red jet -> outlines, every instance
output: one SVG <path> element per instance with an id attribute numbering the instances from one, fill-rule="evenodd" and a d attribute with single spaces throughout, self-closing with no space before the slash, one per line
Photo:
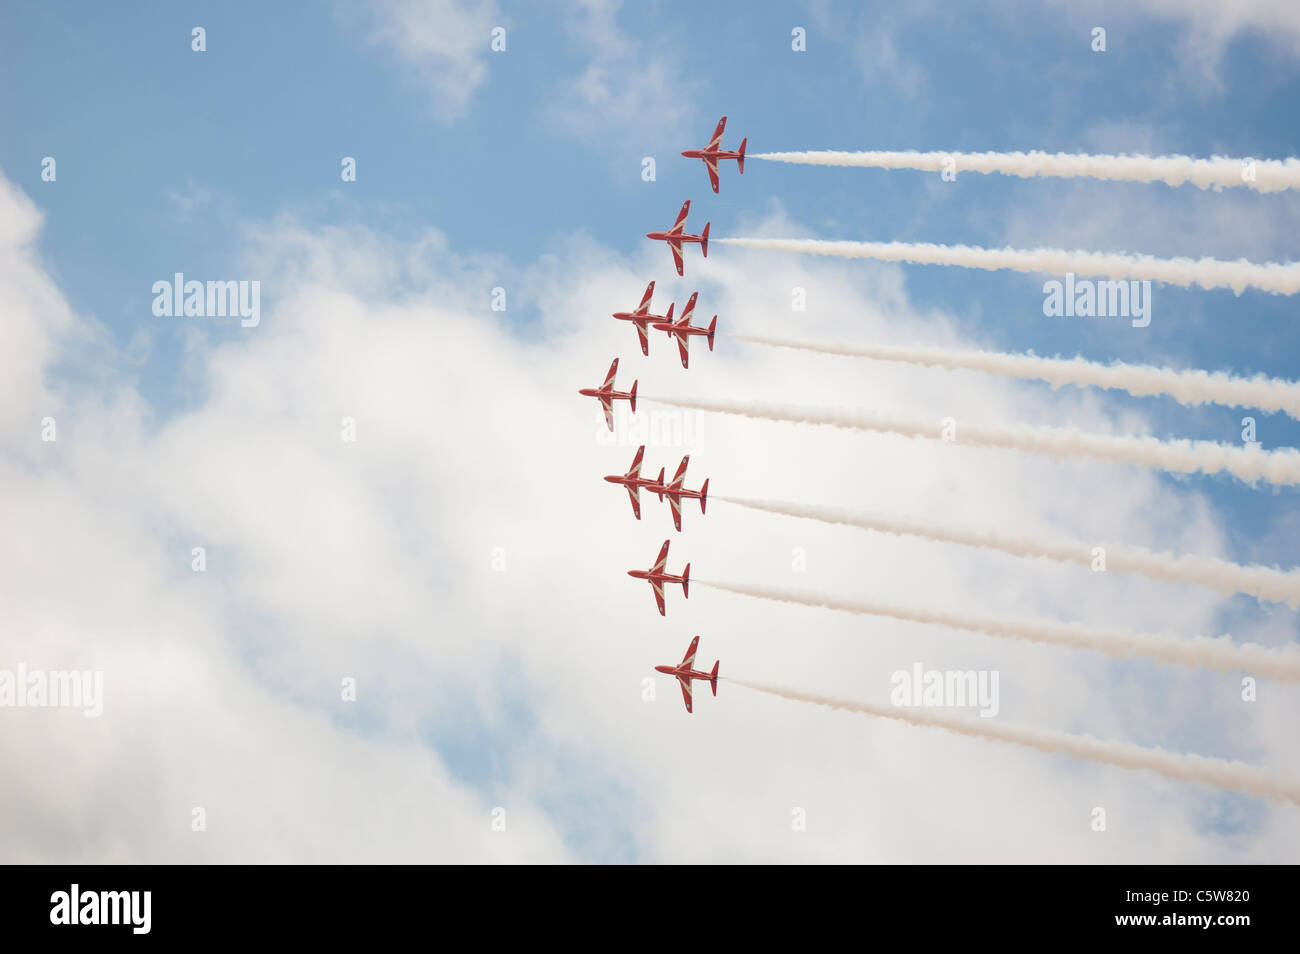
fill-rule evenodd
<path id="1" fill-rule="evenodd" d="M 680 684 L 687 713 L 692 713 L 692 680 L 697 679 L 706 680 L 710 683 L 713 695 L 716 697 L 717 684 L 720 661 L 716 661 L 711 673 L 692 669 L 700 636 L 694 636 L 682 661 L 678 666 L 662 665 L 655 667 L 656 671 L 677 677 Z"/>
<path id="2" fill-rule="evenodd" d="M 604 477 L 605 482 L 621 484 L 625 486 L 628 492 L 635 517 L 640 521 L 639 490 L 643 487 L 649 491 L 657 493 L 661 503 L 663 498 L 665 471 L 662 467 L 657 480 L 640 477 L 640 471 L 645 445 L 641 445 L 637 450 L 633 461 L 625 476 L 612 475 Z"/>
<path id="3" fill-rule="evenodd" d="M 628 400 L 632 413 L 636 412 L 636 403 L 637 383 L 635 379 L 630 392 L 620 392 L 613 389 L 619 359 L 615 358 L 610 367 L 603 385 L 599 388 L 588 388 L 580 389 L 578 393 L 584 396 L 595 397 L 599 400 L 604 412 L 606 421 L 610 431 L 614 431 L 613 400 Z"/>
<path id="4" fill-rule="evenodd" d="M 664 316 L 657 316 L 649 313 L 649 306 L 653 293 L 655 282 L 651 281 L 647 287 L 640 303 L 636 310 L 632 312 L 617 312 L 612 315 L 615 319 L 633 322 L 638 334 L 643 355 L 648 355 L 648 334 L 647 327 L 651 322 L 660 321 L 672 321 L 674 307 L 671 302 Z"/>
<path id="5" fill-rule="evenodd" d="M 703 256 L 707 258 L 708 239 L 710 222 L 706 224 L 701 234 L 697 235 L 688 234 L 683 231 L 691 202 L 687 199 L 684 203 L 672 228 L 666 232 L 655 232 L 647 233 L 647 238 L 667 242 L 673 254 L 678 276 L 684 276 L 682 252 L 682 244 L 700 243 Z"/>
<path id="6" fill-rule="evenodd" d="M 657 322 L 652 325 L 653 329 L 666 331 L 670 337 L 676 337 L 683 368 L 689 368 L 689 339 L 691 335 L 706 336 L 709 350 L 713 351 L 717 317 L 716 313 L 707 328 L 691 325 L 691 320 L 698 292 L 692 294 L 681 314 L 680 318 L 675 322 L 670 320 Z"/>
<path id="7" fill-rule="evenodd" d="M 707 499 L 709 481 L 707 478 L 697 492 L 684 489 L 683 485 L 685 473 L 689 462 L 689 455 L 685 455 L 682 459 L 672 481 L 664 486 L 661 475 L 660 486 L 657 490 L 661 497 L 668 497 L 675 528 L 679 533 L 681 529 L 681 502 L 682 498 L 699 499 L 701 511 L 704 515 Z"/>
<path id="8" fill-rule="evenodd" d="M 628 575 L 634 578 L 648 580 L 653 590 L 661 616 L 666 616 L 663 584 L 677 583 L 682 585 L 684 599 L 689 597 L 688 589 L 690 564 L 686 564 L 681 575 L 677 576 L 666 573 L 665 568 L 670 542 L 666 540 L 653 566 L 648 570 L 629 570 Z"/>
<path id="9" fill-rule="evenodd" d="M 743 139 L 737 151 L 723 151 L 720 145 L 726 122 L 725 115 L 720 120 L 707 146 L 703 150 L 698 149 L 684 150 L 681 155 L 688 158 L 697 158 L 705 161 L 713 191 L 719 193 L 718 160 L 733 159 L 737 161 L 739 174 L 743 174 L 747 138 Z"/>

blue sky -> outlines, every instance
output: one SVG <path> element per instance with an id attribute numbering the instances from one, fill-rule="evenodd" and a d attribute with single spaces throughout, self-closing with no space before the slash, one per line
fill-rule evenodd
<path id="1" fill-rule="evenodd" d="M 1297 154 L 1296 66 L 1259 34 L 1244 32 L 1227 42 L 1208 75 L 1185 65 L 1186 25 L 1152 16 L 1006 9 L 1001 16 L 945 9 L 941 17 L 901 16 L 886 6 L 636 4 L 618 8 L 617 25 L 639 45 L 635 57 L 610 64 L 614 75 L 663 61 L 690 91 L 679 118 L 638 114 L 606 127 L 597 115 L 580 137 L 545 114 L 597 45 L 543 5 L 507 5 L 495 21 L 507 26 L 507 51 L 486 57 L 487 77 L 462 116 L 449 123 L 437 118 L 427 90 L 374 33 L 374 19 L 324 7 L 312 14 L 253 3 L 136 4 L 124 9 L 74 3 L 6 7 L 4 85 L 23 92 L 1 103 L 0 166 L 49 211 L 41 247 L 74 306 L 101 320 L 125 348 L 148 315 L 152 282 L 180 269 L 195 277 L 233 272 L 240 223 L 290 213 L 310 223 L 363 223 L 400 235 L 433 226 L 448 234 L 453 252 L 529 263 L 576 231 L 626 254 L 649 228 L 667 227 L 681 198 L 690 196 L 723 236 L 779 204 L 791 219 L 827 238 L 1008 245 L 1018 204 L 1048 210 L 1015 236 L 1045 246 L 1074 247 L 1072 216 L 1105 204 L 1107 248 L 1164 255 L 1288 256 L 1268 235 L 1285 227 L 1287 207 L 1275 195 L 1230 196 L 1246 215 L 1259 217 L 1261 239 L 1248 249 L 1220 240 L 1211 250 L 1168 231 L 1158 246 L 1130 244 L 1122 210 L 1129 199 L 1194 217 L 1217 197 L 1138 184 L 1068 184 L 969 175 L 944 188 L 920 173 L 790 167 L 751 161 L 745 178 L 710 196 L 701 165 L 677 158 L 678 149 L 703 143 L 717 115 L 730 115 L 730 143 L 748 135 L 752 152 L 803 148 L 1112 151 L 1279 157 Z M 1044 320 L 1036 277 L 913 267 L 908 289 L 919 303 L 946 309 L 990 347 L 1291 377 L 1300 340 L 1292 303 L 1282 296 L 1159 288 L 1156 321 L 1146 330 Z M 158 326 L 139 384 L 161 413 L 184 398 L 175 333 Z M 1231 409 L 1189 410 L 1150 401 L 1158 433 L 1238 440 L 1241 416 Z M 1246 549 L 1277 517 L 1275 502 L 1228 484 L 1220 496 Z M 1277 414 L 1261 425 L 1265 446 L 1295 445 L 1300 427 Z M 58 188 L 41 188 L 39 158 L 58 159 Z M 1110 23 L 1105 54 L 1089 49 L 1093 23 Z M 345 155 L 359 161 L 358 182 L 341 184 L 338 162 Z M 191 52 L 188 33 L 195 24 L 207 29 L 208 52 Z M 536 313 L 526 287 L 516 296 L 515 321 Z M 809 31 L 805 54 L 789 49 L 792 24 Z M 641 181 L 643 156 L 657 158 L 657 182 Z M 1053 193 L 1071 204 L 1052 214 Z M 200 203 L 183 214 L 177 196 Z"/>
<path id="2" fill-rule="evenodd" d="M 363 226 L 401 245 L 434 228 L 447 236 L 447 260 L 475 263 L 456 290 L 483 307 L 468 320 L 490 322 L 489 288 L 509 285 L 513 331 L 525 342 L 545 335 L 555 287 L 595 272 L 576 250 L 596 246 L 606 259 L 639 262 L 647 229 L 668 227 L 682 199 L 693 199 L 692 226 L 711 220 L 713 236 L 744 235 L 776 216 L 822 238 L 1079 248 L 1271 261 L 1294 260 L 1294 197 L 1117 183 L 1030 181 L 966 174 L 949 184 L 928 173 L 788 166 L 751 159 L 743 177 L 725 167 L 721 195 L 710 194 L 703 166 L 676 153 L 704 143 L 719 115 L 728 115 L 727 147 L 747 136 L 751 152 L 805 149 L 1029 150 L 1281 157 L 1300 155 L 1300 70 L 1290 33 L 1162 15 L 1160 6 L 1003 3 L 953 11 L 949 5 L 685 3 L 502 4 L 483 21 L 507 28 L 507 51 L 488 53 L 489 35 L 452 42 L 451 66 L 383 37 L 394 3 L 363 14 L 345 5 L 280 6 L 254 3 L 6 4 L 0 13 L 0 171 L 45 213 L 39 257 L 74 311 L 103 326 L 114 349 L 49 369 L 75 389 L 99 360 L 132 379 L 157 423 L 201 406 L 186 357 L 194 326 L 152 318 L 152 283 L 182 270 L 190 278 L 261 277 L 265 328 L 273 333 L 288 289 L 247 269 L 249 235 L 291 222 L 312 231 Z M 915 313 L 946 315 L 963 339 L 990 348 L 1300 378 L 1295 301 L 1281 296 L 1156 287 L 1152 326 L 1135 330 L 1123 322 L 1050 320 L 1042 315 L 1042 276 L 909 266 L 900 270 Z M 1227 479 L 1161 480 L 1173 495 L 1191 486 L 1219 515 L 1229 558 L 1290 566 L 1300 562 L 1294 490 L 1253 489 Z M 482 787 L 512 773 L 483 740 L 534 736 L 537 712 L 510 702 L 505 720 L 426 730 L 454 774 Z M 1105 395 L 1112 415 L 1141 414 L 1152 434 L 1238 443 L 1243 412 Z M 638 857 L 631 823 L 611 823 L 601 836 L 582 836 L 582 808 L 551 808 L 578 856 Z M 1227 629 L 1279 624 L 1295 635 L 1295 616 L 1239 597 L 1212 609 Z M 724 315 L 729 327 L 776 328 L 788 320 L 788 304 L 777 289 L 769 315 Z M 1296 445 L 1300 423 L 1256 414 L 1265 447 Z M 619 792 L 622 781 L 595 768 L 557 787 Z M 247 339 L 236 324 L 199 329 L 214 348 Z M 556 739 L 558 761 L 582 762 L 578 741 Z M 357 158 L 358 182 L 339 181 L 341 157 Z M 41 182 L 41 157 L 56 157 L 58 182 Z M 1089 49 L 1092 26 L 1107 27 L 1107 52 Z M 1045 410 L 1026 407 L 1025 420 L 1069 424 Z M 191 27 L 205 27 L 207 52 L 190 51 Z M 633 305 L 639 286 L 590 317 Z M 790 50 L 793 27 L 807 29 L 807 52 Z M 583 99 L 584 77 L 613 99 Z M 656 181 L 641 180 L 644 156 L 656 158 Z M 422 22 L 430 37 L 455 34 L 436 20 Z M 1088 499 L 1065 499 L 1062 512 L 1087 509 Z M 528 684 L 504 662 L 506 685 Z"/>

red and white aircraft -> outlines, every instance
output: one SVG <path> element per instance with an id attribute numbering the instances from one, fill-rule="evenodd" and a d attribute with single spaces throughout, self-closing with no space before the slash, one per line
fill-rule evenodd
<path id="1" fill-rule="evenodd" d="M 655 282 L 651 281 L 647 287 L 640 303 L 634 312 L 617 312 L 612 315 L 615 319 L 633 322 L 639 336 L 640 344 L 643 354 L 648 356 L 648 327 L 650 323 L 658 321 L 672 321 L 674 306 L 671 302 L 664 316 L 649 314 L 649 306 L 653 293 Z"/>
<path id="2" fill-rule="evenodd" d="M 588 388 L 580 389 L 578 393 L 584 396 L 597 397 L 604 411 L 606 422 L 611 432 L 614 430 L 613 400 L 628 400 L 632 413 L 636 411 L 637 380 L 633 382 L 630 392 L 620 392 L 613 389 L 614 383 L 619 361 L 616 357 L 610 367 L 603 385 L 599 388 Z"/>
<path id="3" fill-rule="evenodd" d="M 716 661 L 711 673 L 692 669 L 700 636 L 694 636 L 681 663 L 677 666 L 661 665 L 655 667 L 656 671 L 677 677 L 680 684 L 687 713 L 693 712 L 692 695 L 692 681 L 696 679 L 706 680 L 710 683 L 713 695 L 716 697 L 718 675 L 720 660 Z"/>
<path id="4" fill-rule="evenodd" d="M 700 503 L 701 513 L 705 514 L 709 482 L 706 478 L 699 491 L 691 491 L 684 488 L 683 483 L 689 460 L 689 455 L 685 455 L 682 459 L 672 481 L 664 486 L 661 474 L 660 485 L 656 490 L 662 498 L 667 497 L 671 508 L 675 529 L 680 532 L 681 528 L 681 502 L 683 498 L 698 499 Z"/>
<path id="5" fill-rule="evenodd" d="M 697 243 L 701 246 L 703 256 L 707 258 L 708 239 L 710 222 L 706 224 L 701 234 L 695 235 L 685 233 L 684 228 L 691 202 L 687 200 L 683 205 L 675 222 L 671 229 L 665 232 L 651 232 L 646 234 L 649 239 L 667 242 L 672 252 L 678 276 L 684 276 L 682 250 L 682 244 Z"/>
<path id="6" fill-rule="evenodd" d="M 640 477 L 640 471 L 645 445 L 640 445 L 637 450 L 633 461 L 625 476 L 612 475 L 604 477 L 604 481 L 624 485 L 628 492 L 635 517 L 640 521 L 639 490 L 643 487 L 649 491 L 657 493 L 662 503 L 665 471 L 662 467 L 657 479 Z"/>
<path id="7" fill-rule="evenodd" d="M 688 158 L 697 158 L 705 161 L 713 191 L 719 193 L 718 160 L 733 159 L 737 161 L 739 174 L 743 174 L 747 138 L 743 139 L 737 152 L 722 150 L 720 145 L 726 122 L 725 115 L 720 120 L 707 146 L 703 149 L 691 149 L 683 151 L 681 155 Z"/>
<path id="8" fill-rule="evenodd" d="M 654 593 L 661 616 L 666 616 L 663 585 L 670 583 L 682 584 L 684 599 L 689 597 L 688 585 L 689 581 L 690 564 L 688 562 L 680 575 L 669 575 L 665 569 L 669 548 L 669 541 L 666 540 L 653 566 L 648 570 L 627 570 L 629 576 L 649 581 Z"/>
<path id="9" fill-rule="evenodd" d="M 706 336 L 709 350 L 713 350 L 717 316 L 716 313 L 707 328 L 692 325 L 691 320 L 698 292 L 691 295 L 677 322 L 667 321 L 656 322 L 652 325 L 653 329 L 666 331 L 670 337 L 676 337 L 683 368 L 689 368 L 689 339 L 691 335 Z"/>

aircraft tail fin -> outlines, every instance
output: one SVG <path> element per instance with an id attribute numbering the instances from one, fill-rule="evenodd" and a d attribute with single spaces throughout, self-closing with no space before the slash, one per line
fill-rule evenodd
<path id="1" fill-rule="evenodd" d="M 638 383 L 635 379 L 634 382 L 629 393 L 629 406 L 632 413 L 636 414 L 636 408 L 637 386 Z"/>
<path id="2" fill-rule="evenodd" d="M 708 243 L 710 224 L 707 222 L 701 234 L 701 247 L 703 257 L 707 258 L 708 250 Z"/>
<path id="3" fill-rule="evenodd" d="M 704 514 L 707 500 L 709 480 L 706 478 L 701 487 L 700 496 L 700 501 L 701 513 Z"/>
<path id="4" fill-rule="evenodd" d="M 745 154 L 747 142 L 747 138 L 741 140 L 742 141 L 739 148 L 738 169 L 739 173 L 743 174 L 744 170 Z"/>
<path id="5" fill-rule="evenodd" d="M 707 337 L 708 350 L 713 351 L 716 328 L 717 315 L 715 314 L 708 328 Z"/>
<path id="6" fill-rule="evenodd" d="M 716 697 L 717 689 L 717 683 L 720 663 L 719 659 L 715 664 L 711 672 L 710 681 L 713 696 Z"/>
<path id="7" fill-rule="evenodd" d="M 670 303 L 667 310 L 664 316 L 665 320 L 671 322 L 674 312 L 675 303 Z"/>
<path id="8" fill-rule="evenodd" d="M 682 584 L 683 588 L 683 598 L 689 598 L 690 565 L 688 562 L 683 570 L 682 574 L 683 580 Z"/>

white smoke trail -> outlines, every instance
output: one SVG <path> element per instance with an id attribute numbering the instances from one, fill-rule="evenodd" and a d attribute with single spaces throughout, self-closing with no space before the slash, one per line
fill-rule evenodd
<path id="1" fill-rule="evenodd" d="M 783 698 L 825 706 L 835 709 L 896 720 L 910 725 L 940 729 L 965 736 L 1027 747 L 1041 752 L 1066 754 L 1076 758 L 1130 770 L 1146 770 L 1170 779 L 1193 782 L 1282 802 L 1300 804 L 1300 782 L 1279 777 L 1264 769 L 1238 761 L 1175 752 L 1037 728 L 969 718 L 931 709 L 899 708 L 840 699 L 733 678 L 731 683 Z"/>
<path id="2" fill-rule="evenodd" d="M 1103 276 L 1116 279 L 1147 279 L 1184 287 L 1198 286 L 1205 289 L 1229 288 L 1238 294 L 1250 287 L 1277 294 L 1291 295 L 1300 290 L 1300 262 L 1255 264 L 1243 259 L 1235 261 L 1181 258 L 1163 259 L 1149 255 L 1053 249 L 992 249 L 960 245 L 950 246 L 927 243 L 841 241 L 769 238 L 717 238 L 712 242 L 747 248 L 919 264 L 948 265 L 987 270 L 1008 270 L 1059 275 Z"/>
<path id="3" fill-rule="evenodd" d="M 814 342 L 759 335 L 731 334 L 732 338 L 767 346 L 951 369 L 968 369 L 1012 378 L 1042 380 L 1056 387 L 1068 384 L 1122 390 L 1136 396 L 1169 395 L 1182 404 L 1196 406 L 1209 403 L 1272 412 L 1279 411 L 1300 420 L 1300 383 L 1261 376 L 1244 378 L 1200 370 L 1177 370 L 1119 363 L 1106 365 L 1079 358 L 1066 359 L 973 350 L 961 350 L 936 347 Z"/>
<path id="4" fill-rule="evenodd" d="M 1092 544 L 1074 541 L 1045 541 L 992 531 L 972 530 L 908 518 L 775 501 L 713 495 L 713 499 L 726 501 L 747 508 L 829 523 L 852 526 L 888 534 L 918 536 L 933 540 L 993 550 L 1021 557 L 1039 557 L 1091 567 L 1094 559 Z M 1256 565 L 1245 566 L 1220 559 L 1156 552 L 1134 546 L 1106 544 L 1104 548 L 1106 571 L 1133 572 L 1156 579 L 1197 584 L 1226 594 L 1245 593 L 1258 599 L 1300 607 L 1300 570 L 1286 570 Z"/>
<path id="5" fill-rule="evenodd" d="M 1204 441 L 1177 440 L 1164 441 L 1151 437 L 1113 436 L 1088 433 L 1077 429 L 1019 425 L 1001 427 L 964 424 L 957 427 L 951 442 L 974 445 L 1121 461 L 1176 473 L 1230 474 L 1247 483 L 1263 482 L 1279 485 L 1300 485 L 1300 452 L 1292 448 L 1264 451 L 1256 443 L 1240 447 Z M 852 411 L 731 402 L 713 399 L 682 399 L 654 398 L 659 404 L 774 421 L 832 426 L 845 429 L 898 434 L 911 438 L 944 439 L 942 422 L 931 423 L 860 410 Z"/>
<path id="6" fill-rule="evenodd" d="M 1113 631 L 1075 623 L 992 618 L 948 611 L 909 607 L 871 601 L 841 599 L 828 594 L 795 591 L 763 586 L 692 580 L 696 584 L 740 595 L 855 614 L 935 625 L 991 636 L 1078 649 L 1090 649 L 1115 658 L 1141 657 L 1165 663 L 1230 672 L 1242 671 L 1283 681 L 1300 681 L 1300 652 L 1290 649 L 1272 649 L 1255 644 L 1232 642 L 1226 638 L 1203 637 L 1180 638 L 1167 635 Z"/>
<path id="7" fill-rule="evenodd" d="M 1088 178 L 1111 181 L 1162 182 L 1174 188 L 1189 183 L 1202 189 L 1243 187 L 1266 193 L 1300 188 L 1300 160 L 1247 160 L 1224 157 L 1201 159 L 1186 156 L 1100 155 L 1034 152 L 951 153 L 904 151 L 804 151 L 749 154 L 748 158 L 799 164 L 865 167 L 941 172 L 952 167 L 954 172 L 998 173 L 1025 178 Z"/>

